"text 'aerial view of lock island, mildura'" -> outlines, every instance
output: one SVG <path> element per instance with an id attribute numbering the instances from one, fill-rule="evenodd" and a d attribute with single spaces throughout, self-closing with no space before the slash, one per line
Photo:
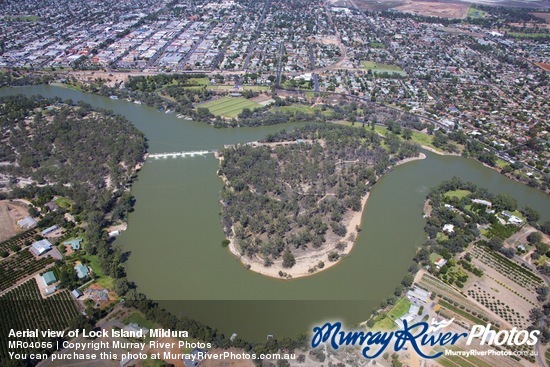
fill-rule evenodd
<path id="1" fill-rule="evenodd" d="M 521 367 L 550 367 L 550 2 L 541 0 L 7 0 L 0 2 L 0 366 L 11 367 Z"/>

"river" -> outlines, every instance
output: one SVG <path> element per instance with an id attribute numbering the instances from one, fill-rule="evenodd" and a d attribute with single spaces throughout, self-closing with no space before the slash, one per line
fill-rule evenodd
<path id="1" fill-rule="evenodd" d="M 220 243 L 224 237 L 221 229 L 219 195 L 222 185 L 221 180 L 216 176 L 217 162 L 213 156 L 194 157 L 147 161 L 133 187 L 136 203 L 135 210 L 130 216 L 128 229 L 115 241 L 131 254 L 127 266 L 128 279 L 137 284 L 139 290 L 177 314 L 185 314 L 205 322 L 227 334 L 235 333 L 244 338 L 264 339 L 266 335 L 289 336 L 309 332 L 311 327 L 329 319 L 342 320 L 351 325 L 364 320 L 381 301 L 389 296 L 405 274 L 416 248 L 426 240 L 423 231 L 422 205 L 429 188 L 454 175 L 472 181 L 494 193 L 507 193 L 516 198 L 520 207 L 528 205 L 539 211 L 543 220 L 550 220 L 550 196 L 509 179 L 473 160 L 452 156 L 441 156 L 426 151 L 427 159 L 411 162 L 394 168 L 374 185 L 363 215 L 360 232 L 353 252 L 336 266 L 313 276 L 287 281 L 265 277 L 247 270 Z M 52 86 L 34 86 L 0 89 L 0 95 L 19 93 L 28 95 L 39 94 L 49 97 L 58 96 L 64 99 L 82 100 L 94 106 L 113 110 L 131 120 L 149 139 L 150 153 L 217 149 L 226 144 L 257 140 L 270 133 L 293 125 L 231 129 L 216 129 L 201 123 L 186 121 L 145 106 Z"/>

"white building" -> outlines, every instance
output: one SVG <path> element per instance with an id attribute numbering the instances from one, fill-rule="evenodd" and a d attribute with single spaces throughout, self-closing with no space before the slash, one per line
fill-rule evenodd
<path id="1" fill-rule="evenodd" d="M 52 249 L 52 244 L 46 239 L 44 239 L 39 241 L 34 242 L 31 246 L 31 250 L 35 255 L 39 256 Z"/>

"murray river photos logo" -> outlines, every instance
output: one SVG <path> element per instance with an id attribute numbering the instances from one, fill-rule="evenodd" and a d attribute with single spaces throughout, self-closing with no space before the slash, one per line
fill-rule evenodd
<path id="1" fill-rule="evenodd" d="M 395 331 L 343 331 L 341 322 L 328 322 L 321 326 L 314 327 L 311 345 L 313 349 L 324 343 L 336 350 L 344 346 L 362 346 L 362 357 L 369 359 L 373 359 L 379 356 L 393 346 L 393 351 L 397 352 L 403 349 L 412 348 L 419 356 L 429 359 L 440 357 L 444 352 L 440 351 L 432 354 L 427 354 L 423 352 L 424 347 L 447 346 L 454 345 L 461 339 L 465 339 L 468 346 L 476 339 L 481 345 L 496 346 L 518 346 L 527 345 L 532 346 L 537 343 L 540 331 L 536 330 L 530 331 L 516 329 L 495 331 L 491 329 L 491 324 L 483 325 L 474 325 L 469 333 L 443 332 L 444 328 L 452 324 L 453 319 L 447 321 L 437 322 L 433 319 L 431 325 L 426 322 L 420 322 L 409 325 L 407 321 L 403 320 L 403 329 Z"/>

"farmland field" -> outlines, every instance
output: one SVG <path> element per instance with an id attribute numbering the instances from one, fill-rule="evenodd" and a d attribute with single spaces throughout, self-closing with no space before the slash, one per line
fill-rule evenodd
<path id="1" fill-rule="evenodd" d="M 33 329 L 45 330 L 49 329 L 54 330 L 62 330 L 68 327 L 70 322 L 79 314 L 77 307 L 69 292 L 65 290 L 45 299 L 41 297 L 40 292 L 35 280 L 31 279 L 1 297 L 0 298 L 0 340 L 8 340 L 8 335 L 10 328 L 17 330 Z M 0 350 L 0 361 L 5 361 L 8 357 L 7 343 L 1 343 Z M 11 349 L 12 352 L 29 352 L 28 348 L 24 350 Z M 32 338 L 32 341 L 46 340 L 41 335 L 37 338 Z"/>
<path id="2" fill-rule="evenodd" d="M 253 109 L 261 106 L 261 105 L 243 97 L 222 97 L 222 98 L 204 103 L 197 106 L 199 108 L 208 108 L 211 113 L 217 116 L 221 116 L 231 118 L 235 117 L 245 108 Z"/>
<path id="3" fill-rule="evenodd" d="M 15 284 L 22 279 L 39 271 L 44 269 L 48 265 L 53 263 L 55 261 L 50 257 L 42 257 L 36 260 L 34 257 L 29 251 L 25 249 L 18 252 L 0 262 L 0 291 L 4 291 Z"/>

